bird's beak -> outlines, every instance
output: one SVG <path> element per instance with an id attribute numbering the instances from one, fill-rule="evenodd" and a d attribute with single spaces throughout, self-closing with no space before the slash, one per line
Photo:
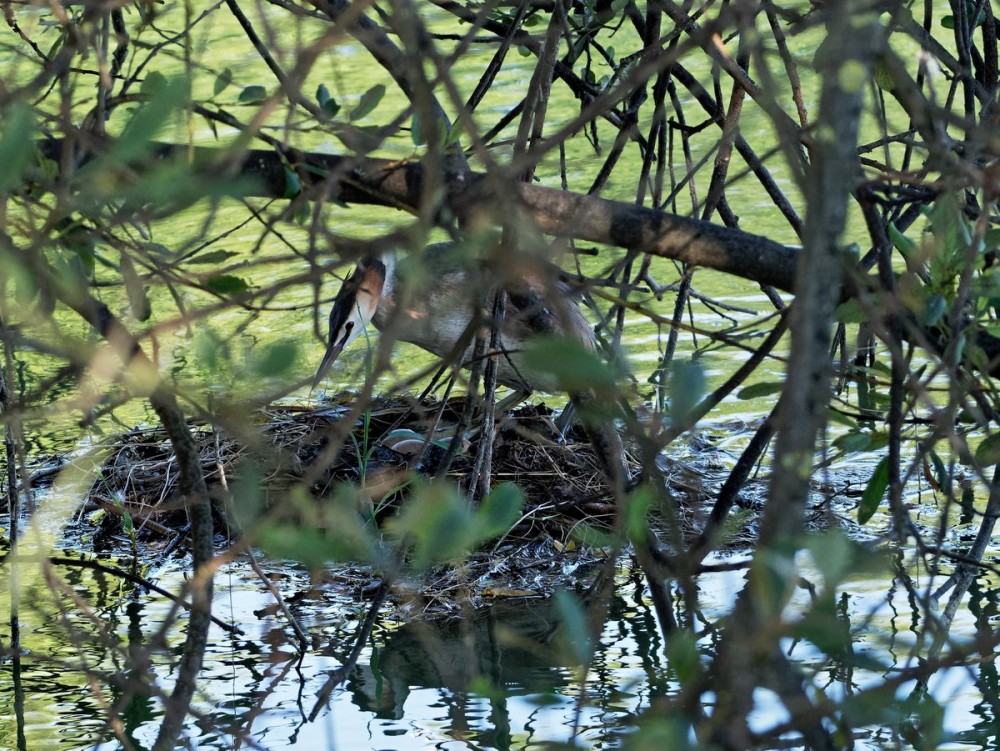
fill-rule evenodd
<path id="1" fill-rule="evenodd" d="M 340 354 L 347 345 L 361 334 L 365 327 L 371 320 L 376 310 L 384 281 L 384 276 L 372 267 L 363 268 L 359 267 L 344 283 L 334 302 L 329 321 L 329 331 L 327 347 L 324 357 L 313 381 L 312 390 L 316 389 Z"/>
<path id="2" fill-rule="evenodd" d="M 315 390 L 326 375 L 339 355 L 343 348 L 343 343 L 338 343 L 331 340 L 327 347 L 324 357 L 312 383 L 311 390 Z"/>

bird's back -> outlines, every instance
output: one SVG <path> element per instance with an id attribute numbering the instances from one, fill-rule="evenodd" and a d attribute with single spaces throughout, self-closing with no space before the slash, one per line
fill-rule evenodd
<path id="1" fill-rule="evenodd" d="M 470 365 L 476 331 L 469 331 L 470 322 L 475 318 L 485 334 L 491 322 L 491 280 L 488 268 L 480 264 L 456 266 L 445 246 L 431 246 L 425 254 L 427 261 L 420 273 L 404 273 L 388 297 L 381 299 L 373 320 L 379 330 L 416 345 L 443 358 L 454 358 L 462 365 Z M 558 270 L 555 266 L 534 264 L 533 273 L 509 274 L 504 285 L 507 292 L 506 312 L 500 326 L 501 342 L 497 358 L 499 383 L 522 391 L 552 391 L 556 385 L 526 367 L 521 354 L 527 341 L 540 333 L 570 336 L 590 348 L 594 347 L 593 331 L 569 285 L 557 278 Z M 459 356 L 455 346 L 464 337 L 467 342 Z"/>

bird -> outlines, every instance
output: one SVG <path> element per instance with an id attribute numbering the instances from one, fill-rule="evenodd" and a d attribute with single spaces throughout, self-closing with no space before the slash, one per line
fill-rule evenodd
<path id="1" fill-rule="evenodd" d="M 409 288 L 417 274 L 401 274 L 396 252 L 391 248 L 364 256 L 338 290 L 329 319 L 329 331 L 324 357 L 312 383 L 316 389 L 346 346 L 360 336 L 370 321 L 380 331 L 390 331 L 400 340 L 409 342 L 442 358 L 452 358 L 466 368 L 471 366 L 475 337 L 468 334 L 474 320 L 488 327 L 491 318 L 484 302 L 491 278 L 498 278 L 486 264 L 461 261 L 454 243 L 439 243 L 425 248 L 423 270 L 425 283 Z M 553 380 L 527 366 L 521 356 L 526 342 L 540 333 L 560 335 L 573 339 L 592 352 L 596 347 L 593 329 L 583 312 L 574 289 L 554 264 L 536 262 L 504 280 L 506 312 L 499 324 L 500 337 L 497 352 L 497 382 L 525 396 L 536 391 L 551 392 L 557 389 Z"/>
<path id="2" fill-rule="evenodd" d="M 470 326 L 474 321 L 488 327 L 491 317 L 484 302 L 492 281 L 501 281 L 505 298 L 504 315 L 497 325 L 500 335 L 496 350 L 497 382 L 514 390 L 513 399 L 496 407 L 501 412 L 534 391 L 553 392 L 559 389 L 550 374 L 533 371 L 522 357 L 525 345 L 533 336 L 550 335 L 567 337 L 589 350 L 596 351 L 595 332 L 581 309 L 577 292 L 557 266 L 546 262 L 531 262 L 504 278 L 487 264 L 464 262 L 455 243 L 440 243 L 426 247 L 420 269 L 427 275 L 426 283 L 407 289 L 413 278 L 399 272 L 395 250 L 387 249 L 364 256 L 343 283 L 333 302 L 325 354 L 312 384 L 315 391 L 345 347 L 360 336 L 370 321 L 380 331 L 387 331 L 442 358 L 450 358 L 469 368 L 475 345 Z M 611 420 L 596 421 L 584 420 L 581 424 L 594 449 L 596 457 L 617 498 L 628 479 L 623 444 Z M 585 389 L 566 392 L 570 402 L 555 422 L 561 440 L 579 412 L 606 411 L 607 405 L 595 394 Z"/>

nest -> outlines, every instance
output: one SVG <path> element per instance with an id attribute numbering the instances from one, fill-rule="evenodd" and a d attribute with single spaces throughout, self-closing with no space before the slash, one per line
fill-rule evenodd
<path id="1" fill-rule="evenodd" d="M 223 500 L 239 495 L 233 489 L 249 475 L 261 509 L 280 509 L 294 492 L 301 501 L 303 487 L 317 504 L 348 487 L 371 505 L 357 509 L 362 516 L 378 524 L 394 516 L 407 500 L 400 478 L 443 473 L 462 487 L 469 482 L 480 437 L 463 438 L 460 449 L 445 468 L 451 435 L 465 404 L 464 397 L 416 404 L 400 399 L 377 399 L 359 416 L 347 395 L 319 409 L 290 406 L 262 409 L 252 420 L 217 418 L 213 427 L 192 425 L 217 516 L 218 529 L 232 529 Z M 611 527 L 615 509 L 595 452 L 581 431 L 574 429 L 562 440 L 554 428 L 552 410 L 540 404 L 524 406 L 501 420 L 493 446 L 491 484 L 514 482 L 524 494 L 523 514 L 507 535 L 462 560 L 462 565 L 439 566 L 418 578 L 396 577 L 396 597 L 423 611 L 445 612 L 492 597 L 545 596 L 556 587 L 577 586 L 605 559 L 600 544 L 587 544 L 587 535 Z M 153 555 L 165 556 L 183 542 L 187 530 L 176 464 L 169 442 L 161 428 L 133 429 L 115 443 L 87 502 L 95 550 L 115 553 L 139 543 Z M 373 585 L 377 574 L 365 566 L 327 567 L 323 575 L 354 586 L 362 593 Z M 696 476 L 673 477 L 684 486 L 683 495 L 701 494 Z M 634 474 L 640 469 L 634 457 L 626 451 L 627 469 Z M 431 434 L 434 425 L 453 426 Z"/>

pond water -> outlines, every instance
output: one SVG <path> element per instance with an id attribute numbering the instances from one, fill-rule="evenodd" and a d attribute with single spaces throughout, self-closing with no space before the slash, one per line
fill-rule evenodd
<path id="1" fill-rule="evenodd" d="M 314 643 L 299 660 L 294 638 L 260 579 L 239 559 L 218 574 L 214 611 L 223 622 L 240 626 L 239 636 L 215 627 L 189 733 L 195 748 L 521 749 L 562 747 L 616 748 L 659 698 L 675 696 L 679 689 L 639 570 L 626 563 L 618 570 L 618 586 L 588 674 L 582 677 L 550 637 L 556 621 L 550 600 L 504 600 L 462 623 L 399 622 L 387 608 L 347 678 L 325 701 L 318 700 L 328 679 L 350 650 L 367 606 L 354 592 L 318 584 L 292 565 L 268 560 L 264 566 Z M 24 604 L 25 644 L 31 646 L 19 672 L 4 671 L 15 682 L 0 694 L 0 747 L 36 749 L 119 748 L 119 742 L 105 725 L 106 709 L 120 698 L 137 650 L 144 650 L 171 608 L 171 602 L 154 595 L 125 596 L 120 581 L 101 574 L 66 566 L 58 576 L 88 607 L 86 617 L 67 603 L 61 613 L 35 589 L 45 582 L 26 583 Z M 844 697 L 913 664 L 910 649 L 919 636 L 913 610 L 901 588 L 887 595 L 885 579 L 853 580 L 838 604 L 844 628 L 852 633 L 851 651 L 883 662 L 879 669 L 832 663 L 806 642 L 787 642 L 785 651 L 801 665 L 821 670 L 815 681 L 832 698 Z M 980 667 L 952 667 L 935 675 L 930 688 L 946 709 L 946 749 L 996 748 L 997 671 L 988 663 Z M 707 624 L 728 611 L 745 580 L 741 570 L 700 576 L 701 618 Z M 149 747 L 158 730 L 161 708 L 155 699 L 134 697 L 120 709 L 122 735 L 137 748 Z M 995 582 L 983 582 L 972 590 L 973 609 L 955 629 L 956 635 L 994 627 L 999 614 Z M 763 731 L 782 719 L 780 702 L 762 696 L 751 724 Z M 157 571 L 157 583 L 175 592 L 184 578 L 184 562 L 175 560 Z M 892 748 L 887 732 L 875 727 L 859 731 L 856 749 Z M 160 655 L 149 666 L 159 688 L 167 692 L 173 683 L 171 658 Z M 14 701 L 22 699 L 24 740 L 17 739 Z M 712 652 L 714 634 L 702 638 L 704 660 Z M 901 702 L 913 689 L 906 682 L 897 690 Z M 182 635 L 170 634 L 169 645 L 179 648 Z"/>
<path id="2" fill-rule="evenodd" d="M 346 681 L 323 703 L 318 698 L 331 672 L 346 659 L 370 602 L 364 594 L 331 575 L 319 583 L 289 561 L 261 561 L 313 642 L 300 660 L 293 635 L 270 594 L 243 558 L 219 570 L 213 611 L 225 622 L 242 628 L 238 636 L 215 626 L 188 734 L 194 748 L 538 749 L 556 747 L 618 748 L 661 697 L 675 696 L 679 690 L 641 573 L 626 557 L 618 567 L 616 592 L 588 674 L 582 677 L 549 638 L 556 620 L 550 600 L 504 599 L 461 624 L 420 621 L 387 605 Z M 69 565 L 49 569 L 26 565 L 19 568 L 24 656 L 19 668 L 7 662 L 0 674 L 0 748 L 39 749 L 118 748 L 123 737 L 135 748 L 147 748 L 156 736 L 163 707 L 156 698 L 132 698 L 121 707 L 136 651 L 161 637 L 166 645 L 145 667 L 161 691 L 169 692 L 183 630 L 158 633 L 173 604 L 155 593 L 138 593 L 114 576 Z M 207 402 L 244 399 L 281 387 L 255 375 L 254 362 L 269 345 L 297 342 L 292 378 L 306 379 L 322 354 L 311 289 L 303 283 L 270 299 L 266 310 L 212 316 L 193 329 L 156 333 L 161 360 Z M 910 666 L 921 626 L 919 613 L 886 567 L 850 581 L 837 606 L 854 653 L 873 655 L 882 665 L 865 669 L 832 662 L 804 641 L 785 645 L 797 663 L 829 674 L 817 681 L 832 698 L 845 696 Z M 211 249 L 255 250 L 239 273 L 260 286 L 292 274 L 285 247 L 255 225 L 232 231 L 246 215 L 241 206 L 225 206 L 210 218 L 197 212 L 152 227 L 154 242 L 169 242 L 177 253 L 227 232 Z M 988 662 L 940 671 L 931 690 L 945 709 L 946 749 L 996 747 L 1000 688 L 994 664 Z M 35 457 L 77 447 L 152 419 L 140 400 L 122 406 L 81 434 L 78 382 L 68 378 L 49 392 L 55 400 L 27 424 L 28 452 Z M 673 459 L 705 461 L 708 445 L 721 476 L 751 436 L 747 427 L 773 406 L 769 397 L 752 400 L 728 399 L 697 432 L 698 439 L 672 446 Z M 623 346 L 628 364 L 650 400 L 653 389 L 644 383 L 658 362 L 666 330 L 639 315 L 628 318 Z M 998 581 L 983 575 L 952 631 L 958 641 L 998 626 Z M 698 292 L 750 312 L 730 312 L 735 322 L 750 323 L 770 308 L 766 298 L 720 275 L 698 272 Z M 755 189 L 735 184 L 727 193 L 749 229 L 787 243 L 796 240 Z M 701 610 L 696 616 L 705 626 L 729 611 L 745 575 L 739 570 L 708 573 L 698 579 Z M 374 237 L 407 220 L 380 210 L 328 207 L 326 222 Z M 682 336 L 679 358 L 696 352 L 711 389 L 738 367 L 742 355 Z M 246 55 L 239 31 L 214 29 L 212 43 L 216 54 L 227 54 L 242 86 L 266 76 L 256 56 Z M 381 81 L 364 54 L 350 44 L 336 50 L 337 83 L 347 102 L 357 89 L 351 81 Z M 824 481 L 841 489 L 863 487 L 878 456 L 854 455 L 831 464 Z M 481 112 L 504 112 L 518 99 L 531 58 L 519 69 L 514 60 Z M 327 386 L 332 392 L 356 386 L 365 370 L 366 350 L 360 342 L 343 356 Z M 378 385 L 385 390 L 431 363 L 428 354 L 400 344 L 393 369 Z M 27 392 L 54 372 L 55 363 L 39 355 L 18 353 L 19 389 Z M 587 189 L 594 158 L 583 143 L 570 142 L 570 188 Z M 158 585 L 173 593 L 182 587 L 188 562 L 171 558 L 151 572 Z M 55 551 L 76 511 L 73 507 L 39 519 L 40 528 Z M 752 724 L 763 731 L 782 720 L 780 702 L 762 693 Z M 716 310 L 695 302 L 688 322 L 710 331 L 732 328 Z M 909 497 L 917 520 L 933 529 L 939 522 L 932 492 Z M 856 749 L 888 748 L 893 740 L 882 727 L 863 728 Z M 151 291 L 154 308 L 163 319 L 174 315 L 170 290 L 157 286 Z M 750 382 L 781 380 L 781 350 Z M 280 230 L 289 245 L 306 247 L 308 230 L 287 223 Z M 743 130 L 770 132 L 761 114 L 748 113 Z M 631 187 L 612 180 L 606 195 L 628 201 Z M 707 661 L 718 634 L 708 629 L 698 643 Z M 838 513 L 853 518 L 852 494 L 838 496 Z M 546 184 L 558 184 L 556 163 L 547 161 L 541 173 Z M 477 62 L 455 78 L 465 86 L 475 85 Z M 654 267 L 662 282 L 675 281 L 674 269 L 664 262 Z M 86 329 L 67 317 L 62 332 L 86 338 Z M 284 396 L 291 402 L 316 402 L 304 387 Z M 573 117 L 574 102 L 563 101 L 553 123 Z M 777 157 L 769 163 L 782 186 L 791 183 Z M 608 261 L 584 258 L 585 271 L 596 273 Z M 388 152 L 408 157 L 413 145 L 396 142 Z M 122 726 L 108 728 L 109 707 L 114 707 Z M 9 610 L 9 588 L 4 585 L 0 613 Z M 672 300 L 652 304 L 669 318 Z M 913 688 L 905 682 L 897 690 L 901 701 Z M 808 58 L 813 47 L 807 43 L 796 54 Z M 954 526 L 953 535 L 967 534 L 968 526 Z M 572 568 L 573 552 L 559 552 Z M 207 302 L 193 293 L 187 302 Z M 804 608 L 809 594 L 797 594 Z"/>

